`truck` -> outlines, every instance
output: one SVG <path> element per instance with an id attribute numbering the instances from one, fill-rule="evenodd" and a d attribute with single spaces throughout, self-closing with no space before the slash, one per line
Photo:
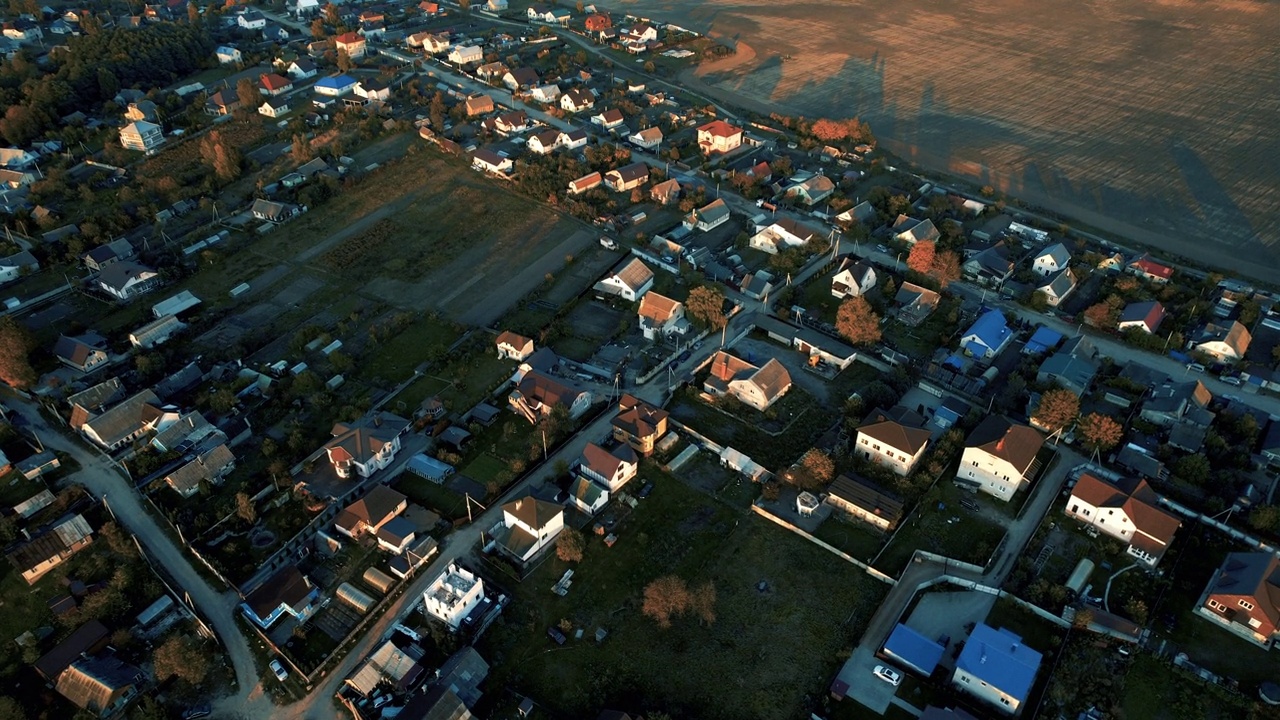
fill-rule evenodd
<path id="1" fill-rule="evenodd" d="M 616 250 L 618 246 L 615 240 L 607 236 L 601 236 L 599 242 L 602 247 L 612 250 Z"/>

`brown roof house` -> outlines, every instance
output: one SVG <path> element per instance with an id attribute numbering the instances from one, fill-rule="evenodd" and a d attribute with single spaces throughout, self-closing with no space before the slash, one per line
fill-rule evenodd
<path id="1" fill-rule="evenodd" d="M 377 534 L 382 527 L 405 511 L 407 507 L 407 500 L 406 496 L 384 485 L 378 485 L 363 497 L 355 501 L 342 510 L 334 519 L 334 526 L 337 531 L 353 539 L 357 539 L 366 534 Z"/>
<path id="2" fill-rule="evenodd" d="M 611 492 L 615 493 L 635 476 L 638 470 L 638 456 L 630 446 L 623 444 L 607 449 L 594 443 L 588 443 L 584 449 L 579 461 L 579 472 Z"/>
<path id="3" fill-rule="evenodd" d="M 569 183 L 568 190 L 568 195 L 577 195 L 597 187 L 603 183 L 603 176 L 597 171 L 576 179 Z"/>
<path id="4" fill-rule="evenodd" d="M 1251 341 L 1251 334 L 1245 326 L 1237 321 L 1233 321 L 1229 326 L 1210 323 L 1204 327 L 1194 340 L 1194 350 L 1205 353 L 1222 362 L 1233 362 L 1243 359 Z"/>
<path id="5" fill-rule="evenodd" d="M 176 492 L 185 498 L 191 497 L 199 491 L 201 483 L 220 484 L 221 480 L 235 468 L 235 456 L 227 447 L 225 443 L 220 443 L 211 449 L 198 455 L 194 459 L 175 470 L 164 478 L 165 482 Z"/>
<path id="6" fill-rule="evenodd" d="M 1280 633 L 1280 557 L 1271 552 L 1235 552 L 1227 555 L 1222 565 L 1212 576 L 1196 608 L 1196 613 L 1235 634 L 1269 650 Z"/>
<path id="7" fill-rule="evenodd" d="M 543 417 L 550 415 L 556 406 L 565 407 L 570 418 L 580 417 L 590 406 L 592 399 L 591 393 L 566 384 L 538 370 L 530 370 L 524 374 L 509 397 L 509 403 L 513 409 L 527 419 L 530 423 L 535 424 Z"/>
<path id="8" fill-rule="evenodd" d="M 629 394 L 624 394 L 619 402 L 619 412 L 612 421 L 613 437 L 620 442 L 624 442 L 642 455 L 651 455 L 656 444 L 667 431 L 668 412 L 643 401 Z"/>
<path id="9" fill-rule="evenodd" d="M 1027 486 L 1040 467 L 1036 457 L 1043 443 L 1043 437 L 1032 428 L 1012 423 L 998 415 L 989 415 L 970 433 L 955 480 L 961 485 L 985 492 L 1006 502 L 1018 491 Z"/>
<path id="10" fill-rule="evenodd" d="M 895 313 L 897 320 L 910 327 L 916 327 L 923 323 L 936 308 L 940 301 L 940 297 L 937 292 L 909 282 L 904 282 L 899 288 L 895 297 L 896 307 Z"/>
<path id="11" fill-rule="evenodd" d="M 610 189 L 616 192 L 631 190 L 638 187 L 649 179 L 649 166 L 642 162 L 637 162 L 606 172 L 604 176 L 604 184 Z"/>
<path id="12" fill-rule="evenodd" d="M 115 403 L 123 399 L 126 394 L 122 382 L 117 378 L 112 378 L 68 397 L 67 401 L 71 410 L 69 423 L 73 430 L 80 431 L 85 423 Z"/>
<path id="13" fill-rule="evenodd" d="M 33 585 L 44 575 L 90 544 L 92 540 L 92 528 L 82 515 L 77 514 L 63 517 L 31 540 L 21 545 L 9 555 L 9 559 L 29 585 Z"/>
<path id="14" fill-rule="evenodd" d="M 159 397 L 151 389 L 146 389 L 81 425 L 81 432 L 89 439 L 108 451 L 113 451 L 151 432 L 159 432 L 178 421 L 181 415 L 175 410 L 161 404 Z"/>
<path id="15" fill-rule="evenodd" d="M 503 520 L 489 532 L 497 548 L 521 565 L 525 565 L 537 557 L 539 552 L 553 544 L 557 536 L 564 527 L 563 507 L 528 495 L 502 506 Z"/>
<path id="16" fill-rule="evenodd" d="M 35 662 L 33 667 L 46 681 L 53 682 L 75 661 L 83 656 L 95 654 L 107 646 L 109 639 L 109 631 L 99 620 L 90 620 L 79 627 Z"/>
<path id="17" fill-rule="evenodd" d="M 825 502 L 841 511 L 850 515 L 883 531 L 890 531 L 896 527 L 903 515 L 903 504 L 901 499 L 867 480 L 842 474 L 827 488 L 828 493 Z"/>
<path id="18" fill-rule="evenodd" d="M 265 631 L 287 613 L 301 622 L 308 620 L 319 607 L 320 591 L 296 566 L 291 565 L 281 569 L 244 597 L 244 601 L 240 607 L 245 616 Z"/>
<path id="19" fill-rule="evenodd" d="M 770 407 L 790 389 L 792 381 L 788 372 L 777 359 L 771 359 L 761 367 L 757 367 L 721 349 L 711 358 L 709 375 L 704 383 L 704 391 L 716 397 L 730 395 L 757 410 L 763 411 Z"/>
<path id="20" fill-rule="evenodd" d="M 628 301 L 635 301 L 640 299 L 652 288 L 654 281 L 654 272 L 638 258 L 632 258 L 624 261 L 594 286 L 593 290 L 618 296 Z"/>
<path id="21" fill-rule="evenodd" d="M 335 424 L 332 430 L 332 438 L 324 448 L 335 471 L 341 478 L 350 478 L 353 470 L 360 477 L 367 478 L 377 471 L 390 465 L 401 446 L 400 437 L 410 426 L 409 421 L 389 413 L 376 412 L 355 422 Z"/>
<path id="22" fill-rule="evenodd" d="M 109 359 L 106 349 L 106 339 L 95 334 L 90 333 L 76 337 L 71 337 L 60 335 L 53 348 L 54 355 L 65 365 L 83 373 L 89 373 L 107 364 Z"/>
<path id="23" fill-rule="evenodd" d="M 57 692 L 82 710 L 101 718 L 109 717 L 123 710 L 137 694 L 139 685 L 147 680 L 142 670 L 122 661 L 113 655 L 107 655 L 81 658 L 74 662 L 58 676 L 55 685 Z"/>
<path id="24" fill-rule="evenodd" d="M 1110 482 L 1084 472 L 1079 478 L 1072 491 L 1066 510 L 1067 515 L 1092 526 L 1102 532 L 1129 544 L 1127 552 L 1149 568 L 1154 567 L 1167 549 L 1181 522 L 1159 508 L 1160 496 L 1143 480 L 1126 479 Z"/>
<path id="25" fill-rule="evenodd" d="M 654 341 L 674 335 L 686 335 L 691 327 L 685 316 L 684 304 L 654 292 L 648 292 L 642 297 L 638 312 L 640 327 L 646 340 Z"/>
<path id="26" fill-rule="evenodd" d="M 931 433 L 924 428 L 924 419 L 915 413 L 902 407 L 895 407 L 888 411 L 874 411 L 863 426 L 858 427 L 855 448 L 858 456 L 889 468 L 898 476 L 906 476 L 913 470 L 927 448 Z"/>
<path id="27" fill-rule="evenodd" d="M 490 96 L 483 94 L 473 94 L 466 99 L 465 104 L 466 113 L 468 117 L 487 114 L 493 112 L 495 108 L 494 102 Z"/>
<path id="28" fill-rule="evenodd" d="M 682 189 L 678 180 L 672 178 L 656 184 L 650 190 L 650 199 L 662 205 L 668 205 L 674 203 L 679 199 Z"/>
<path id="29" fill-rule="evenodd" d="M 500 358 L 507 358 L 521 362 L 533 354 L 535 347 L 532 339 L 510 331 L 504 331 L 497 337 L 496 342 L 497 351 Z"/>

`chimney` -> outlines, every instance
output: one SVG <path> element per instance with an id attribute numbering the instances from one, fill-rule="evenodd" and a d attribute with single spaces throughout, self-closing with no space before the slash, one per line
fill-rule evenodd
<path id="1" fill-rule="evenodd" d="M 380 413 L 375 413 L 372 419 L 375 427 L 381 427 L 381 417 Z"/>

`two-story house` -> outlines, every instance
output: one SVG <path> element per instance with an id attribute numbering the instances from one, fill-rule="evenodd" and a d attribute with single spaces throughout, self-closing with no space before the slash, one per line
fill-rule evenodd
<path id="1" fill-rule="evenodd" d="M 1103 480 L 1089 472 L 1080 476 L 1072 490 L 1066 509 L 1066 514 L 1128 544 L 1127 552 L 1149 568 L 1156 566 L 1181 524 L 1179 520 L 1159 507 L 1160 496 L 1142 479 Z"/>
<path id="2" fill-rule="evenodd" d="M 127 149 L 142 152 L 149 155 L 154 154 L 165 141 L 163 129 L 160 125 L 142 120 L 137 120 L 122 128 L 119 135 L 121 146 Z"/>
<path id="3" fill-rule="evenodd" d="M 367 41 L 365 37 L 355 32 L 348 32 L 334 37 L 335 49 L 340 53 L 345 53 L 349 59 L 355 60 L 364 57 L 367 51 Z"/>
<path id="4" fill-rule="evenodd" d="M 616 169 L 610 170 L 604 174 L 604 184 L 615 192 L 629 191 L 642 185 L 649 180 L 649 166 L 641 162 L 636 162 Z"/>
<path id="5" fill-rule="evenodd" d="M 423 594 L 423 608 L 426 613 L 446 624 L 451 631 L 456 631 L 463 626 L 470 614 L 485 601 L 483 579 L 456 563 L 451 563 L 431 584 Z"/>
<path id="6" fill-rule="evenodd" d="M 516 562 L 525 565 L 535 559 L 543 549 L 551 546 L 564 527 L 564 507 L 527 495 L 521 498 L 503 505 L 503 519 L 490 533 L 497 547 Z"/>
<path id="7" fill-rule="evenodd" d="M 505 331 L 496 338 L 496 346 L 499 357 L 522 362 L 532 355 L 535 349 L 534 343 L 532 339 L 510 331 Z"/>
<path id="8" fill-rule="evenodd" d="M 869 265 L 858 260 L 856 256 L 849 256 L 843 257 L 831 279 L 831 294 L 837 298 L 846 298 L 864 295 L 876 286 L 877 278 L 874 269 Z"/>
<path id="9" fill-rule="evenodd" d="M 1056 274 L 1067 268 L 1072 256 L 1063 243 L 1055 243 L 1043 249 L 1032 258 L 1032 270 L 1041 276 L 1048 277 Z"/>
<path id="10" fill-rule="evenodd" d="M 989 415 L 969 434 L 955 479 L 958 484 L 987 493 L 1007 502 L 1014 494 L 1028 485 L 1041 466 L 1036 457 L 1043 443 L 1043 437 L 1032 428 L 1011 422 L 997 415 Z"/>
<path id="11" fill-rule="evenodd" d="M 562 407 L 566 409 L 570 418 L 580 417 L 590 406 L 592 398 L 591 393 L 568 385 L 538 370 L 532 370 L 525 373 L 507 399 L 512 409 L 534 425 L 542 418 L 550 415 L 556 407 Z"/>
<path id="12" fill-rule="evenodd" d="M 344 508 L 334 519 L 334 527 L 340 533 L 353 539 L 358 539 L 365 535 L 376 535 L 382 527 L 405 511 L 407 507 L 407 500 L 406 496 L 384 485 L 379 484 L 362 497 Z"/>
<path id="13" fill-rule="evenodd" d="M 704 154 L 727 153 L 737 149 L 742 143 L 743 130 L 723 120 L 718 119 L 697 127 L 697 143 Z"/>
<path id="14" fill-rule="evenodd" d="M 579 460 L 579 472 L 613 493 L 615 493 L 636 476 L 638 469 L 638 456 L 632 448 L 625 444 L 620 444 L 608 449 L 594 443 L 587 443 Z"/>
<path id="15" fill-rule="evenodd" d="M 118 300 L 128 300 L 152 290 L 161 283 L 160 274 L 148 267 L 128 261 L 121 261 L 110 264 L 101 271 L 97 279 L 97 286 Z"/>
<path id="16" fill-rule="evenodd" d="M 1229 552 L 1221 566 L 1211 577 L 1195 610 L 1198 615 L 1243 638 L 1269 650 L 1280 635 L 1280 558 L 1274 552 Z"/>
<path id="17" fill-rule="evenodd" d="M 579 87 L 574 87 L 563 93 L 560 97 L 560 106 L 565 111 L 574 113 L 589 109 L 593 107 L 595 102 L 595 97 L 589 90 Z"/>
<path id="18" fill-rule="evenodd" d="M 1021 637 L 1004 628 L 996 629 L 980 622 L 972 631 L 957 659 L 951 685 L 959 690 L 985 702 L 1007 715 L 1018 714 L 1029 697 L 1042 661 L 1042 654 L 1027 646 Z"/>
<path id="19" fill-rule="evenodd" d="M 1118 319 L 1117 328 L 1122 333 L 1131 329 L 1136 329 L 1148 334 L 1154 334 L 1165 317 L 1165 311 L 1163 305 L 1158 301 L 1129 303 L 1122 311 Z"/>
<path id="20" fill-rule="evenodd" d="M 83 373 L 89 373 L 107 364 L 109 360 L 107 352 L 106 339 L 93 333 L 88 333 L 80 336 L 70 337 L 61 334 L 53 348 L 53 352 L 56 358 L 65 365 Z"/>
<path id="21" fill-rule="evenodd" d="M 341 478 L 350 478 L 353 474 L 365 478 L 390 465 L 401 446 L 400 436 L 410 427 L 408 420 L 389 413 L 379 411 L 352 423 L 336 423 L 331 430 L 332 439 L 323 447 L 336 474 Z"/>
<path id="22" fill-rule="evenodd" d="M 320 590 L 293 564 L 281 569 L 244 597 L 241 610 L 246 617 L 261 629 L 268 629 L 287 614 L 302 622 L 308 620 L 320 607 Z"/>
<path id="23" fill-rule="evenodd" d="M 912 471 L 926 450 L 931 433 L 923 427 L 924 419 L 914 412 L 902 407 L 895 407 L 887 411 L 874 411 L 864 424 L 858 427 L 855 443 L 855 453 L 862 458 L 887 467 L 900 476 L 906 476 Z"/>
<path id="24" fill-rule="evenodd" d="M 619 411 L 612 421 L 612 433 L 615 440 L 626 443 L 638 453 L 647 456 L 652 454 L 657 443 L 666 433 L 669 413 L 629 394 L 624 394 L 619 402 Z"/>
<path id="25" fill-rule="evenodd" d="M 704 391 L 713 396 L 720 397 L 728 395 L 759 411 L 765 410 L 786 394 L 792 384 L 789 373 L 776 358 L 772 358 L 762 366 L 758 367 L 721 349 L 711 358 L 710 373 L 704 383 Z"/>
<path id="26" fill-rule="evenodd" d="M 652 288 L 655 278 L 653 271 L 638 258 L 633 258 L 624 261 L 594 286 L 596 291 L 618 296 L 627 301 L 635 301 L 640 299 Z"/>
<path id="27" fill-rule="evenodd" d="M 686 335 L 692 326 L 685 318 L 685 309 L 684 304 L 654 292 L 648 292 L 642 297 L 638 312 L 640 328 L 646 340 L 654 341 L 676 335 Z"/>

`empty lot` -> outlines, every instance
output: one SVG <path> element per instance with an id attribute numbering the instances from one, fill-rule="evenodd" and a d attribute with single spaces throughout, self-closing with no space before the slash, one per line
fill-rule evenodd
<path id="1" fill-rule="evenodd" d="M 889 149 L 920 164 L 988 184 L 1091 225 L 1192 258 L 1263 278 L 1280 265 L 1280 180 L 1274 159 L 1280 156 L 1280 45 L 1274 41 L 1280 22 L 1270 3 L 1172 0 L 1069 3 L 1056 0 L 1030 5 L 1009 1 L 936 3 L 914 0 L 899 3 L 713 0 L 703 3 L 645 0 L 624 5 L 625 10 L 670 20 L 750 45 L 753 59 L 700 70 L 703 82 L 726 100 L 761 110 L 771 107 L 795 114 L 864 117 Z"/>

